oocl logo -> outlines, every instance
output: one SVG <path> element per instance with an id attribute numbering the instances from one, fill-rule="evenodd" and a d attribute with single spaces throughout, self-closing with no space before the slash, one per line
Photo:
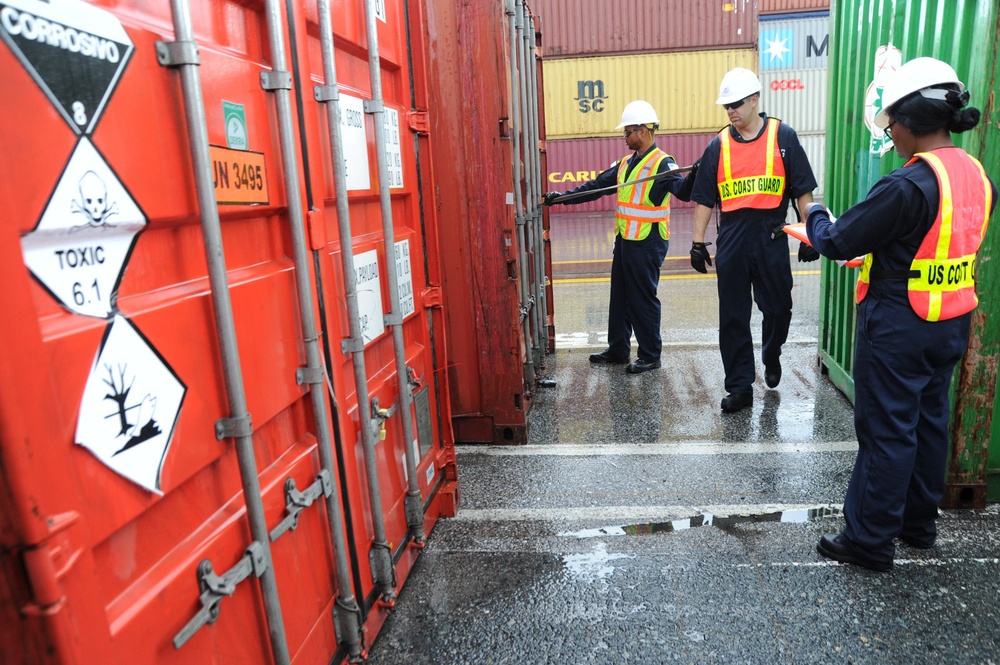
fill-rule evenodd
<path id="1" fill-rule="evenodd" d="M 772 91 L 787 90 L 804 90 L 805 86 L 800 79 L 779 79 L 771 82 L 770 87 Z"/>

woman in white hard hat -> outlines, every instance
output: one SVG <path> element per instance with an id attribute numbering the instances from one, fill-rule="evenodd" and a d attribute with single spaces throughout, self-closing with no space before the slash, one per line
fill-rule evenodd
<path id="1" fill-rule="evenodd" d="M 697 168 L 687 177 L 675 174 L 642 183 L 618 187 L 608 320 L 608 348 L 589 357 L 592 364 L 627 364 L 626 373 L 637 374 L 659 368 L 662 345 L 660 330 L 661 306 L 657 293 L 661 267 L 669 246 L 670 193 L 687 202 Z M 674 158 L 657 147 L 654 137 L 660 121 L 650 103 L 636 99 L 625 106 L 618 129 L 623 129 L 626 145 L 633 151 L 591 180 L 567 192 L 548 192 L 544 198 L 544 205 L 558 204 L 561 196 L 605 188 L 679 169 Z M 592 201 L 615 192 L 608 191 L 574 198 L 566 203 L 577 204 Z M 637 360 L 629 363 L 633 331 L 638 344 Z"/>
<path id="2" fill-rule="evenodd" d="M 762 358 L 767 388 L 776 389 L 781 377 L 780 353 L 788 334 L 792 313 L 792 279 L 787 235 L 774 230 L 784 224 L 790 200 L 795 200 L 801 210 L 811 201 L 817 182 L 793 127 L 758 111 L 761 82 L 752 71 L 736 67 L 723 77 L 717 102 L 724 107 L 731 121 L 707 146 L 700 161 L 700 174 L 692 194 L 695 205 L 691 266 L 703 274 L 711 263 L 705 236 L 715 205 L 721 208 L 717 239 L 716 267 L 719 299 L 719 342 L 725 375 L 726 396 L 719 403 L 723 412 L 736 412 L 752 406 L 756 370 L 750 321 L 754 300 L 762 314 Z"/>
<path id="3" fill-rule="evenodd" d="M 883 108 L 874 119 L 907 163 L 879 180 L 863 201 L 846 212 L 834 223 L 820 204 L 809 206 L 806 231 L 814 247 L 823 255 L 840 260 L 866 255 L 858 281 L 857 341 L 854 371 L 856 428 L 859 450 L 844 502 L 845 528 L 839 535 L 825 534 L 816 547 L 823 557 L 885 571 L 893 564 L 896 537 L 911 547 L 926 549 L 935 545 L 937 508 L 942 497 L 949 437 L 949 386 L 955 365 L 965 353 L 973 310 L 976 306 L 975 261 L 998 192 L 978 161 L 952 143 L 951 132 L 965 132 L 979 123 L 980 110 L 968 107 L 969 95 L 949 64 L 924 56 L 907 62 L 895 72 L 883 90 Z"/>

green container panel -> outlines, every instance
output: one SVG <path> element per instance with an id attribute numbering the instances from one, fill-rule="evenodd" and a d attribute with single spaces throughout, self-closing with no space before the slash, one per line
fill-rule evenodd
<path id="1" fill-rule="evenodd" d="M 994 181 L 1000 180 L 1000 115 L 993 102 L 999 98 L 997 61 L 1000 20 L 997 0 L 905 0 L 889 3 L 878 0 L 834 0 L 831 7 L 829 116 L 827 126 L 826 203 L 835 214 L 862 200 L 878 178 L 903 164 L 893 150 L 881 157 L 872 150 L 872 135 L 865 121 L 865 105 L 879 104 L 868 88 L 875 78 L 876 52 L 881 45 L 899 49 L 903 62 L 919 56 L 934 56 L 951 64 L 972 93 L 972 104 L 983 112 L 983 121 L 974 130 L 955 136 L 956 143 L 980 159 Z M 954 385 L 952 455 L 948 482 L 960 503 L 972 497 L 980 500 L 984 483 L 988 501 L 1000 501 L 1000 417 L 993 417 L 1000 405 L 996 395 L 997 361 L 1000 355 L 1000 265 L 993 261 L 998 240 L 995 214 L 980 253 L 977 281 L 981 301 L 974 320 L 970 350 L 956 374 Z M 830 380 L 854 401 L 853 370 L 856 318 L 853 293 L 858 272 L 823 259 L 818 353 Z"/>

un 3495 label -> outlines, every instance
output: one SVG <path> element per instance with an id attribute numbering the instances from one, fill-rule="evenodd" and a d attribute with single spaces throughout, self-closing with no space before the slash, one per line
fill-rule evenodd
<path id="1" fill-rule="evenodd" d="M 213 179 L 216 201 L 221 205 L 267 204 L 269 202 L 264 155 L 256 152 L 235 150 L 213 145 L 210 149 Z"/>

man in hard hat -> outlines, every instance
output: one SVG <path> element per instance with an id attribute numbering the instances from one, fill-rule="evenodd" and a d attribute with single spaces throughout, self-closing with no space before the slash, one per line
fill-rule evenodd
<path id="1" fill-rule="evenodd" d="M 596 364 L 627 364 L 626 371 L 632 375 L 659 368 L 662 343 L 660 332 L 661 306 L 657 293 L 661 267 L 669 246 L 670 193 L 687 202 L 693 185 L 696 170 L 686 177 L 676 174 L 618 188 L 608 321 L 608 346 L 604 351 L 590 355 L 590 362 Z M 605 188 L 677 169 L 675 159 L 658 148 L 653 137 L 660 122 L 651 104 L 636 99 L 625 106 L 618 129 L 623 129 L 625 142 L 632 152 L 593 179 L 567 192 L 548 192 L 544 198 L 544 205 L 557 204 L 560 196 Z M 572 199 L 566 204 L 577 204 L 595 200 L 614 191 L 608 191 Z M 629 364 L 633 331 L 638 343 L 637 359 Z"/>
<path id="2" fill-rule="evenodd" d="M 723 77 L 717 104 L 724 106 L 731 122 L 708 144 L 700 161 L 700 171 L 691 196 L 695 203 L 691 267 L 704 274 L 712 263 L 704 237 L 715 205 L 721 208 L 715 257 L 719 299 L 719 337 L 727 395 L 720 401 L 723 412 L 735 412 L 753 405 L 752 386 L 756 377 L 753 341 L 750 326 L 752 297 L 762 313 L 762 357 L 767 388 L 778 386 L 782 370 L 779 358 L 789 330 L 792 306 L 792 282 L 787 235 L 778 230 L 784 224 L 790 199 L 796 199 L 800 211 L 813 201 L 812 192 L 818 185 L 795 132 L 789 125 L 758 111 L 761 87 L 758 77 L 750 70 L 736 67 Z M 819 256 L 811 253 L 804 260 L 813 260 Z"/>
<path id="3" fill-rule="evenodd" d="M 874 124 L 889 137 L 906 164 L 883 177 L 871 189 L 866 199 L 848 210 L 833 224 L 825 207 L 815 203 L 807 211 L 807 234 L 818 251 L 835 260 L 865 255 L 857 286 L 857 342 L 853 376 L 856 394 L 855 424 L 859 449 L 844 501 L 845 528 L 841 534 L 825 534 L 816 547 L 820 554 L 831 559 L 882 571 L 892 568 L 896 537 L 911 548 L 929 549 L 936 543 L 938 506 L 943 495 L 949 443 L 949 389 L 956 364 L 965 354 L 977 299 L 975 264 L 998 193 L 979 161 L 954 144 L 951 134 L 973 129 L 980 121 L 981 111 L 968 105 L 971 97 L 950 64 L 922 56 L 905 63 L 888 78 Z"/>

